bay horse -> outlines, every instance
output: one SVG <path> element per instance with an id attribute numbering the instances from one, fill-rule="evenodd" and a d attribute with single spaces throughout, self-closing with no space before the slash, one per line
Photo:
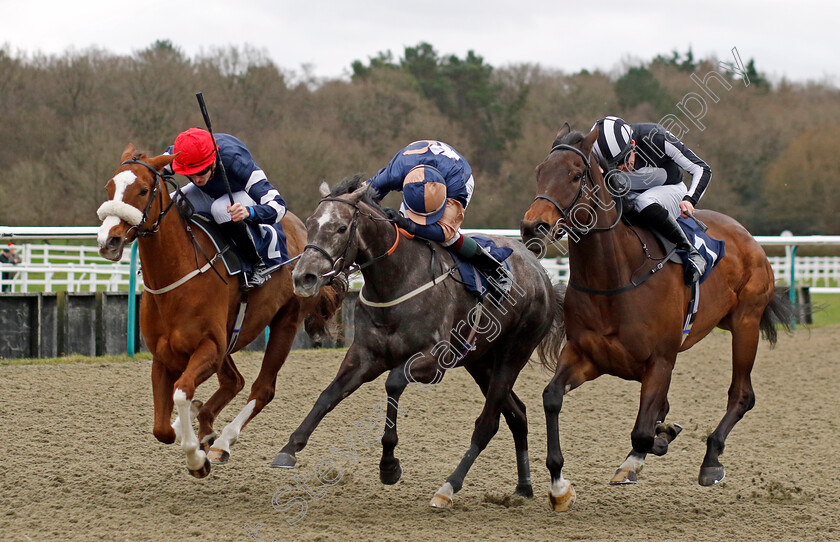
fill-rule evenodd
<path id="1" fill-rule="evenodd" d="M 574 488 L 562 475 L 563 460 L 558 435 L 558 417 L 565 393 L 603 374 L 641 382 L 640 406 L 631 436 L 632 450 L 611 483 L 634 483 L 648 451 L 662 456 L 681 427 L 663 422 L 669 409 L 667 394 L 677 354 L 696 344 L 716 327 L 732 332 L 732 377 L 725 416 L 707 439 L 707 448 L 698 479 L 700 486 L 714 485 L 726 475 L 719 458 L 731 429 L 756 402 L 750 378 L 761 333 L 774 345 L 777 337 L 775 324 L 789 325 L 790 308 L 785 293 L 775 288 L 773 272 L 763 249 L 743 226 L 730 217 L 711 211 L 697 211 L 697 215 L 708 227 L 709 236 L 725 241 L 725 255 L 699 288 L 699 309 L 688 336 L 682 334 L 691 291 L 684 283 L 681 265 L 670 263 L 656 270 L 662 259 L 651 254 L 660 248 L 652 234 L 624 223 L 591 151 L 598 134 L 597 128 L 586 136 L 563 125 L 544 161 L 536 168 L 537 196 L 527 211 L 521 225 L 522 239 L 534 249 L 569 232 L 569 284 L 565 299 L 567 341 L 558 359 L 555 374 L 543 393 L 548 439 L 547 466 L 551 474 L 550 503 L 554 510 L 567 511 L 575 499 Z M 638 280 L 647 273 L 649 280 Z"/>
<path id="2" fill-rule="evenodd" d="M 477 420 L 468 451 L 429 504 L 435 508 L 449 508 L 472 464 L 497 431 L 502 413 L 514 437 L 518 476 L 515 494 L 533 497 L 528 458 L 526 407 L 511 388 L 537 345 L 547 336 L 562 336 L 562 288 L 554 288 L 538 260 L 519 241 L 495 236 L 493 241 L 514 251 L 507 260 L 515 283 L 507 299 L 494 305 L 486 298 L 481 304 L 455 280 L 448 280 L 453 271 L 453 259 L 442 247 L 420 239 L 405 239 L 368 192 L 369 185 L 357 177 L 345 180 L 331 192 L 325 182 L 321 187 L 322 199 L 306 223 L 310 243 L 293 272 L 295 291 L 301 297 L 313 296 L 332 276 L 355 261 L 365 278 L 354 313 L 354 340 L 330 385 L 321 393 L 314 406 L 272 462 L 272 467 L 293 467 L 300 452 L 323 417 L 356 389 L 390 370 L 386 383 L 387 417 L 381 440 L 383 448 L 379 477 L 384 484 L 395 484 L 403 473 L 394 452 L 397 442 L 396 420 L 399 398 L 408 384 L 421 387 L 437 384 L 449 368 L 465 366 L 487 399 Z M 559 348 L 542 347 L 541 357 L 559 355 Z"/>
<path id="3" fill-rule="evenodd" d="M 98 235 L 100 254 L 109 260 L 119 260 L 125 245 L 137 239 L 146 289 L 140 306 L 140 328 L 147 346 L 152 354 L 152 386 L 154 402 L 154 437 L 167 445 L 179 438 L 185 454 L 189 472 L 200 479 L 209 473 L 211 463 L 226 463 L 242 428 L 271 401 L 275 392 L 276 377 L 286 358 L 301 322 L 305 320 L 311 334 L 326 332 L 327 321 L 341 304 L 345 288 L 327 285 L 307 300 L 294 296 L 290 266 L 285 265 L 277 269 L 263 286 L 248 293 L 247 308 L 235 348 L 228 352 L 228 344 L 242 298 L 238 277 L 229 275 L 208 235 L 177 212 L 169 213 L 174 203 L 164 182 L 163 169 L 174 159 L 173 155 L 147 156 L 130 145 L 123 152 L 118 169 L 106 185 L 109 198 L 100 208 L 99 215 L 103 222 Z M 260 371 L 251 388 L 246 406 L 218 435 L 212 428 L 218 413 L 243 389 L 244 379 L 236 367 L 230 354 L 253 341 L 268 325 L 270 333 Z M 306 234 L 302 221 L 290 212 L 281 220 L 287 239 L 288 254 L 298 255 L 306 244 Z M 197 387 L 215 373 L 220 387 L 204 404 L 193 400 Z M 192 421 L 196 416 L 199 424 L 198 436 L 193 432 Z M 173 407 L 177 408 L 177 419 L 171 423 Z"/>

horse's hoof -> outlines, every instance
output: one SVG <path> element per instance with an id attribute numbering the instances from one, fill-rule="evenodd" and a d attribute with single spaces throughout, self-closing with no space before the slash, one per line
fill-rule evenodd
<path id="1" fill-rule="evenodd" d="M 449 510 L 452 506 L 452 499 L 448 496 L 436 493 L 431 500 L 430 505 L 433 509 L 442 510 Z"/>
<path id="2" fill-rule="evenodd" d="M 653 446 L 651 448 L 650 453 L 651 453 L 657 456 L 662 456 L 666 454 L 668 450 L 669 446 L 669 441 L 661 436 L 657 436 L 654 440 Z"/>
<path id="3" fill-rule="evenodd" d="M 610 482 L 611 485 L 618 485 L 637 484 L 637 472 L 629 469 L 623 468 L 618 468 Z"/>
<path id="4" fill-rule="evenodd" d="M 296 463 L 296 459 L 294 455 L 283 452 L 279 452 L 275 457 L 270 466 L 274 468 L 293 468 Z"/>
<path id="5" fill-rule="evenodd" d="M 576 500 L 576 493 L 572 485 L 570 483 L 567 491 L 563 494 L 559 496 L 555 496 L 549 491 L 549 502 L 552 509 L 556 512 L 565 512 L 569 510 Z"/>
<path id="6" fill-rule="evenodd" d="M 206 477 L 210 473 L 211 467 L 211 463 L 209 459 L 205 458 L 204 466 L 197 470 L 193 470 L 188 468 L 189 473 L 193 476 L 200 479 Z"/>
<path id="7" fill-rule="evenodd" d="M 533 498 L 534 495 L 532 486 L 529 484 L 518 484 L 514 492 L 514 495 L 521 496 L 527 498 Z"/>
<path id="8" fill-rule="evenodd" d="M 230 456 L 230 452 L 217 448 L 213 448 L 211 447 L 208 452 L 207 456 L 211 463 L 219 465 L 223 465 L 228 463 Z"/>
<path id="9" fill-rule="evenodd" d="M 725 476 L 725 470 L 723 466 L 715 466 L 713 467 L 701 467 L 698 482 L 702 486 L 712 486 L 723 480 Z"/>
<path id="10" fill-rule="evenodd" d="M 398 462 L 395 467 L 391 469 L 386 470 L 380 469 L 380 473 L 379 477 L 381 482 L 386 485 L 392 485 L 397 483 L 401 479 L 402 471 L 401 467 Z"/>

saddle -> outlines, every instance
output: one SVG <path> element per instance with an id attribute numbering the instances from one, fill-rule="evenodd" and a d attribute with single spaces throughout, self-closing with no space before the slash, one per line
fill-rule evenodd
<path id="1" fill-rule="evenodd" d="M 697 283 L 704 282 L 714 267 L 725 255 L 725 242 L 710 237 L 694 220 L 678 217 L 677 222 L 683 230 L 688 238 L 703 257 L 706 262 L 706 270 Z M 666 260 L 682 265 L 684 269 L 689 265 L 687 260 L 688 254 L 682 250 L 675 250 L 676 244 L 663 237 L 657 230 L 645 228 L 652 233 L 659 243 L 665 254 L 670 256 Z M 629 225 L 642 228 L 626 215 L 622 219 Z"/>
<path id="2" fill-rule="evenodd" d="M 230 276 L 239 275 L 244 276 L 243 272 L 244 266 L 242 258 L 237 254 L 233 244 L 228 236 L 224 234 L 220 226 L 210 218 L 194 212 L 189 218 L 190 222 L 198 227 L 207 234 L 213 243 L 216 250 L 221 256 L 227 272 Z"/>
<path id="3" fill-rule="evenodd" d="M 510 265 L 505 261 L 514 251 L 508 247 L 498 247 L 492 239 L 481 236 L 471 236 L 487 254 L 505 267 L 508 273 L 506 277 L 487 277 L 484 273 L 480 272 L 474 264 L 459 257 L 455 251 L 448 250 L 453 259 L 454 265 L 458 269 L 461 279 L 456 281 L 461 283 L 467 291 L 475 296 L 479 301 L 483 301 L 489 293 L 500 304 L 508 295 L 512 286 L 512 279 L 510 273 Z"/>

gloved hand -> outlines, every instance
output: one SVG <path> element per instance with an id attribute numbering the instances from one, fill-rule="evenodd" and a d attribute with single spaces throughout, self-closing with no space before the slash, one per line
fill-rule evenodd
<path id="1" fill-rule="evenodd" d="M 415 230 L 415 223 L 411 221 L 411 220 L 400 215 L 398 211 L 392 208 L 385 208 L 384 211 L 387 217 L 393 222 L 400 228 L 407 231 L 411 234 L 414 234 Z"/>

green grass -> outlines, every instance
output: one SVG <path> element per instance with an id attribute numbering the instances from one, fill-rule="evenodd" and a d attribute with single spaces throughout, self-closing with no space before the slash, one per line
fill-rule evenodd
<path id="1" fill-rule="evenodd" d="M 813 326 L 824 326 L 840 324 L 840 294 L 812 294 L 811 297 L 812 306 L 814 307 L 812 315 L 813 317 Z"/>

